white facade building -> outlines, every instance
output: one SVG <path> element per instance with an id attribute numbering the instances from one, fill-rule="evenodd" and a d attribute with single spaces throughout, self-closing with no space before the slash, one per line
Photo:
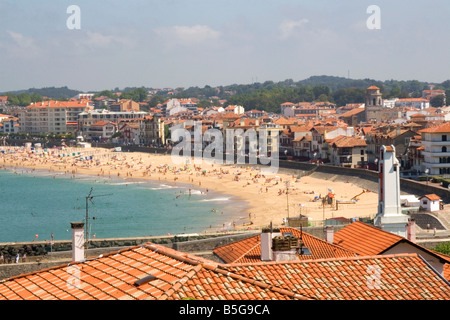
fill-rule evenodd
<path id="1" fill-rule="evenodd" d="M 421 171 L 424 172 L 428 169 L 428 174 L 433 175 L 437 175 L 450 174 L 450 122 L 446 122 L 437 126 L 424 129 L 419 131 L 422 137 L 422 145 L 424 149 L 422 153 L 424 160 L 421 165 Z"/>

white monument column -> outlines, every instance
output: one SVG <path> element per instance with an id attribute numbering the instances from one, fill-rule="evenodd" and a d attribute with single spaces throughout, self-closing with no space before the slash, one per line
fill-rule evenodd
<path id="1" fill-rule="evenodd" d="M 395 146 L 382 146 L 380 151 L 379 168 L 379 202 L 378 211 L 374 221 L 374 225 L 388 232 L 390 232 L 406 238 L 407 236 L 408 215 L 402 214 L 400 198 L 400 166 L 399 162 L 395 156 Z"/>

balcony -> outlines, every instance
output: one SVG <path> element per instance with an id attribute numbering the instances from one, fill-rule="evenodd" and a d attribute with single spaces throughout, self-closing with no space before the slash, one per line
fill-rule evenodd
<path id="1" fill-rule="evenodd" d="M 431 152 L 423 151 L 422 154 L 425 157 L 434 157 L 432 158 L 439 157 L 450 157 L 450 151 L 446 152 Z"/>

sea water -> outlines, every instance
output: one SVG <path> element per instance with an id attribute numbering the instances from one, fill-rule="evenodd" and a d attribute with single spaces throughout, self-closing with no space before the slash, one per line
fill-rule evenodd
<path id="1" fill-rule="evenodd" d="M 26 169 L 0 170 L 0 242 L 20 242 L 38 240 L 50 240 L 53 233 L 53 240 L 68 240 L 72 238 L 70 222 L 86 222 L 86 214 L 88 218 L 89 238 L 139 237 L 144 236 L 175 234 L 198 233 L 210 230 L 231 230 L 236 220 L 245 215 L 246 203 L 231 196 L 221 194 L 195 186 L 172 184 L 168 182 L 131 179 L 112 179 L 103 177 L 82 175 L 73 176 L 62 173 L 41 171 Z"/>

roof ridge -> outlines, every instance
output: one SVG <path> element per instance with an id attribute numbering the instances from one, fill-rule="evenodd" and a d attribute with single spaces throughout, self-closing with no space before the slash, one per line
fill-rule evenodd
<path id="1" fill-rule="evenodd" d="M 214 261 L 195 256 L 187 253 L 182 253 L 179 251 L 149 242 L 148 242 L 143 245 L 143 247 L 150 249 L 154 249 L 155 251 L 168 256 L 176 260 L 177 260 L 196 266 L 200 264 L 210 264 L 215 265 L 216 263 Z"/>
<path id="2" fill-rule="evenodd" d="M 258 242 L 248 250 L 245 252 L 240 256 L 236 259 L 233 261 L 237 261 L 242 258 L 246 256 L 245 255 L 249 254 L 248 253 L 256 248 L 261 245 L 260 241 L 261 241 L 260 239 L 259 242 Z M 242 240 L 247 240 L 252 238 L 255 237 L 256 237 L 256 238 L 261 236 L 262 235 L 258 234 L 254 236 Z"/>
<path id="3" fill-rule="evenodd" d="M 393 236 L 391 237 L 398 238 L 399 240 L 403 239 L 407 239 L 403 237 L 396 234 L 392 233 L 389 232 L 374 226 L 363 222 L 361 221 L 356 221 L 352 223 L 349 226 L 356 223 L 356 224 L 360 224 L 375 230 L 381 232 L 386 235 Z M 336 232 L 338 232 L 345 229 L 345 227 L 340 230 Z"/>
<path id="4" fill-rule="evenodd" d="M 267 265 L 278 264 L 291 264 L 302 263 L 321 262 L 349 260 L 361 260 L 387 258 L 400 257 L 417 256 L 420 254 L 414 253 L 400 253 L 396 254 L 390 254 L 384 255 L 380 254 L 376 255 L 369 255 L 349 257 L 326 258 L 312 259 L 304 260 L 282 261 L 253 262 L 245 263 L 235 263 L 225 264 L 224 266 L 230 267 L 243 266 Z"/>
<path id="5" fill-rule="evenodd" d="M 281 294 L 289 296 L 289 297 L 301 300 L 314 300 L 316 299 L 295 293 L 290 290 L 283 289 L 275 285 L 266 283 L 258 280 L 246 277 L 238 274 L 234 272 L 231 272 L 221 268 L 218 266 L 214 267 L 205 265 L 205 268 L 210 270 L 221 274 L 243 282 L 258 286 L 264 289 L 270 290 Z"/>
<path id="6" fill-rule="evenodd" d="M 191 279 L 203 268 L 203 264 L 199 264 L 195 266 L 195 267 L 179 280 L 175 280 L 174 282 L 175 282 L 173 286 L 169 289 L 167 290 L 161 295 L 156 299 L 158 300 L 166 300 L 170 298 L 174 294 L 184 285 L 184 283 Z"/>

